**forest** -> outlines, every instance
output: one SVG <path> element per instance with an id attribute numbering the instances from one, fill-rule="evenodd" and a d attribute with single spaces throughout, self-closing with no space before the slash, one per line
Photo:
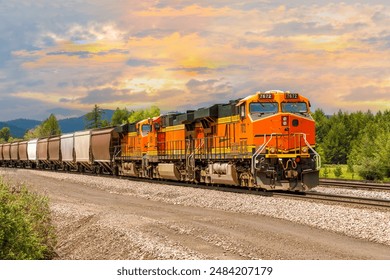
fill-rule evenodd
<path id="1" fill-rule="evenodd" d="M 370 111 L 364 112 L 359 111 L 351 113 L 339 111 L 331 116 L 326 116 L 322 109 L 317 109 L 313 114 L 316 124 L 316 138 L 317 144 L 316 149 L 320 153 L 323 163 L 334 164 L 347 164 L 349 172 L 355 173 L 367 180 L 382 180 L 390 177 L 390 111 L 388 110 L 374 114 Z"/>

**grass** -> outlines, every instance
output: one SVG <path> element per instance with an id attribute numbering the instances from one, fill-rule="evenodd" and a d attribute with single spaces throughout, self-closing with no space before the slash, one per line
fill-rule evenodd
<path id="1" fill-rule="evenodd" d="M 359 180 L 364 180 L 364 178 L 360 176 L 359 176 L 358 172 L 354 171 L 347 167 L 349 166 L 345 164 L 326 164 L 321 166 L 320 173 L 320 178 L 335 179 Z M 385 178 L 384 181 L 389 183 L 390 179 L 390 178 Z"/>
<path id="2" fill-rule="evenodd" d="M 347 165 L 343 165 L 327 164 L 328 165 L 323 165 L 320 170 L 320 177 L 322 178 L 335 179 L 342 179 L 359 180 L 363 180 L 363 178 L 359 176 L 356 172 L 349 170 Z"/>
<path id="3" fill-rule="evenodd" d="M 54 228 L 51 222 L 49 206 L 47 198 L 28 191 L 25 186 L 13 186 L 7 183 L 0 176 L 0 259 L 18 260 L 33 259 L 37 260 L 42 259 L 52 259 L 55 254 L 54 250 L 55 242 L 55 234 Z"/>

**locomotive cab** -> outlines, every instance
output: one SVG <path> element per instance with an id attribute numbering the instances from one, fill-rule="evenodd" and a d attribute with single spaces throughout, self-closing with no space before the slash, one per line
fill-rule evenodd
<path id="1" fill-rule="evenodd" d="M 161 133 L 160 129 L 161 125 L 161 117 L 155 117 L 140 121 L 137 125 L 138 127 L 138 133 L 140 145 L 140 150 L 142 151 L 142 155 L 151 158 L 157 156 L 158 141 L 158 137 Z"/>

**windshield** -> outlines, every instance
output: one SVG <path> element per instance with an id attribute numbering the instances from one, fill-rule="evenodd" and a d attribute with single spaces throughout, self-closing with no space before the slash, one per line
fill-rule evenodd
<path id="1" fill-rule="evenodd" d="M 284 102 L 281 104 L 282 108 L 282 112 L 299 113 L 305 113 L 308 111 L 307 108 L 307 104 L 303 102 Z"/>
<path id="2" fill-rule="evenodd" d="M 278 112 L 278 103 L 274 102 L 253 102 L 251 103 L 250 104 L 250 112 L 251 114 L 258 113 L 274 113 Z"/>

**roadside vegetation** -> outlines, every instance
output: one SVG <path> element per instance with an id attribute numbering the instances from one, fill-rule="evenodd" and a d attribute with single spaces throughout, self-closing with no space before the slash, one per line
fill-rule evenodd
<path id="1" fill-rule="evenodd" d="M 320 170 L 320 176 L 321 178 L 334 179 L 339 179 L 358 180 L 363 180 L 365 179 L 349 168 L 348 165 L 344 164 L 323 164 L 321 169 Z"/>
<path id="2" fill-rule="evenodd" d="M 326 116 L 320 108 L 314 112 L 313 116 L 316 121 L 317 151 L 321 154 L 322 162 L 325 163 L 321 172 L 321 177 L 338 178 L 334 173 L 334 169 L 337 168 L 336 175 L 341 170 L 340 178 L 349 178 L 380 181 L 389 180 L 390 176 L 390 111 L 379 112 L 375 114 L 369 111 L 349 113 L 340 111 L 332 116 Z M 327 166 L 326 164 L 336 165 L 334 166 Z"/>
<path id="3" fill-rule="evenodd" d="M 47 198 L 28 191 L 25 186 L 12 186 L 7 183 L 0 176 L 0 259 L 5 260 L 25 260 L 32 259 L 36 260 L 51 259 L 55 256 L 54 248 L 56 241 L 54 228 L 51 222 L 49 207 Z"/>

